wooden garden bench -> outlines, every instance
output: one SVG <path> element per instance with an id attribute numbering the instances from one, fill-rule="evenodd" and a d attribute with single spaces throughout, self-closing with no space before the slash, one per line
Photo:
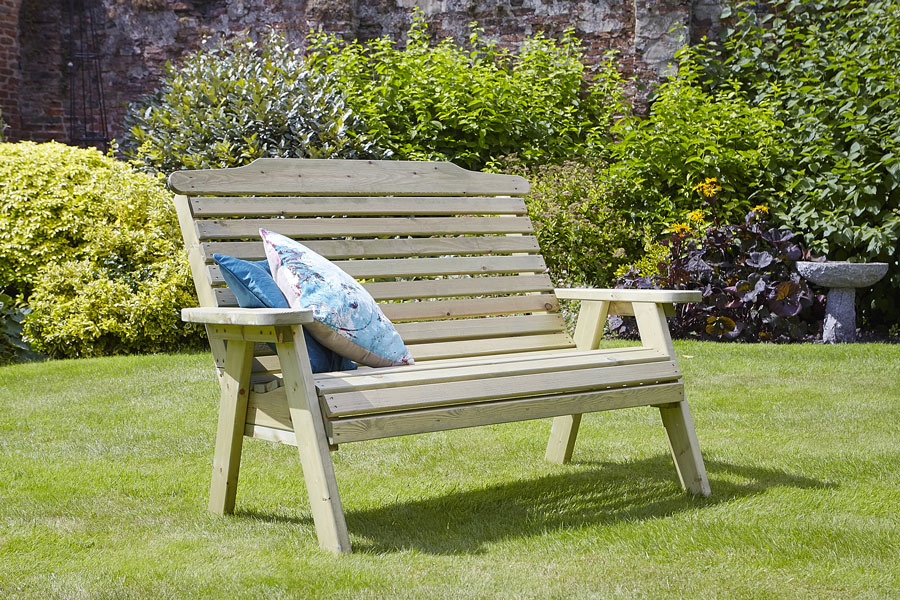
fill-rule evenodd
<path id="1" fill-rule="evenodd" d="M 517 176 L 471 172 L 449 163 L 394 161 L 260 159 L 247 166 L 230 169 L 176 172 L 169 177 L 201 307 L 183 310 L 184 321 L 205 324 L 220 377 L 221 396 L 209 509 L 220 514 L 233 512 L 243 435 L 298 446 L 320 546 L 335 552 L 349 552 L 350 543 L 330 454 L 340 443 L 532 419 L 554 418 L 545 458 L 558 464 L 570 460 L 582 413 L 647 405 L 659 407 L 681 483 L 690 492 L 709 495 L 709 487 L 666 320 L 672 303 L 699 301 L 698 291 L 553 289 L 522 197 L 528 190 L 527 180 Z M 417 361 L 415 365 L 312 374 L 301 330 L 312 319 L 308 310 L 238 308 L 212 259 L 214 252 L 257 261 L 265 258 L 258 230 L 262 227 L 296 239 L 333 261 L 363 283 L 395 325 Z M 635 315 L 643 345 L 609 350 L 597 349 L 608 314 Z M 559 299 L 582 299 L 574 338 L 567 333 L 559 308 Z"/>

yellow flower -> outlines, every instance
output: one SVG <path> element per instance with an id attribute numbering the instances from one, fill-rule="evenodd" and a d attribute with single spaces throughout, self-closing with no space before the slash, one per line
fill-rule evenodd
<path id="1" fill-rule="evenodd" d="M 704 214 L 701 210 L 697 209 L 692 211 L 688 214 L 688 219 L 696 223 L 701 223 L 706 219 Z"/>
<path id="2" fill-rule="evenodd" d="M 676 233 L 690 232 L 691 228 L 689 224 L 683 223 L 674 223 L 670 228 L 665 231 L 669 232 Z"/>
<path id="3" fill-rule="evenodd" d="M 700 191 L 701 194 L 707 198 L 711 198 L 718 192 L 722 190 L 722 187 L 718 185 L 717 178 L 706 178 L 704 182 L 698 184 L 692 188 L 692 191 Z"/>
<path id="4" fill-rule="evenodd" d="M 758 212 L 766 214 L 769 214 L 769 207 L 765 205 L 758 205 L 751 209 L 755 212 Z"/>

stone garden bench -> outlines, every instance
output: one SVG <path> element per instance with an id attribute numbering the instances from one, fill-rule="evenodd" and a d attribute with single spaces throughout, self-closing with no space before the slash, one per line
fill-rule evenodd
<path id="1" fill-rule="evenodd" d="M 681 483 L 690 492 L 709 495 L 709 487 L 666 320 L 672 303 L 699 301 L 697 291 L 553 289 L 522 197 L 528 190 L 527 180 L 517 176 L 469 172 L 449 163 L 393 161 L 261 159 L 241 168 L 176 172 L 169 177 L 201 307 L 184 309 L 184 320 L 205 325 L 220 379 L 221 395 L 209 510 L 222 514 L 233 512 L 243 435 L 298 446 L 320 546 L 335 552 L 349 552 L 350 544 L 330 453 L 343 443 L 532 419 L 553 418 L 546 458 L 559 464 L 570 460 L 582 413 L 648 405 L 659 407 Z M 393 322 L 416 360 L 415 365 L 312 374 L 302 332 L 312 314 L 298 309 L 239 309 L 212 259 L 214 252 L 255 261 L 265 258 L 258 230 L 262 227 L 301 241 L 361 281 Z M 635 315 L 640 331 L 642 346 L 607 350 L 597 348 L 608 314 Z M 582 300 L 574 338 L 568 334 L 559 308 L 559 299 Z"/>

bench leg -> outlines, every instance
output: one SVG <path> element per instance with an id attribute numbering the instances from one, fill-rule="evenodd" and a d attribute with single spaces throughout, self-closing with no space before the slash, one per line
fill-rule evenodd
<path id="1" fill-rule="evenodd" d="M 322 413 L 315 390 L 302 329 L 298 327 L 276 328 L 277 350 L 281 365 L 289 407 L 319 544 L 323 548 L 338 554 L 351 552 L 349 535 L 340 498 Z"/>
<path id="2" fill-rule="evenodd" d="M 574 335 L 574 341 L 578 350 L 597 350 L 607 318 L 610 303 L 606 301 L 582 301 Z M 554 418 L 545 456 L 546 460 L 553 463 L 562 464 L 568 463 L 571 458 L 581 419 L 580 414 L 562 416 Z"/>
<path id="3" fill-rule="evenodd" d="M 709 496 L 711 491 L 695 431 L 691 413 L 686 400 L 674 404 L 660 407 L 660 413 L 667 432 L 670 447 L 681 484 L 683 488 L 695 494 Z"/>
<path id="4" fill-rule="evenodd" d="M 581 419 L 581 414 L 554 417 L 551 432 L 546 451 L 545 458 L 548 462 L 559 464 L 565 464 L 570 461 L 574 447 Z"/>
<path id="5" fill-rule="evenodd" d="M 234 509 L 249 392 L 249 384 L 253 353 L 253 343 L 240 341 L 229 341 L 225 353 L 225 368 L 220 380 L 221 394 L 210 494 L 209 511 L 218 514 L 231 514 Z"/>

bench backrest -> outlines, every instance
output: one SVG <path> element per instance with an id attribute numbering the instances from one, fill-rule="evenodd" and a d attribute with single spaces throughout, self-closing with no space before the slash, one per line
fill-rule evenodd
<path id="1" fill-rule="evenodd" d="M 510 352 L 574 347 L 567 333 L 522 196 L 528 191 L 528 181 L 518 176 L 469 172 L 450 163 L 428 162 L 301 159 L 260 159 L 240 168 L 175 172 L 169 179 L 187 249 L 201 306 L 236 306 L 235 296 L 226 288 L 212 257 L 215 252 L 249 260 L 265 260 L 258 229 L 265 228 L 298 240 L 329 259 L 363 283 L 395 325 L 417 361 Z"/>

